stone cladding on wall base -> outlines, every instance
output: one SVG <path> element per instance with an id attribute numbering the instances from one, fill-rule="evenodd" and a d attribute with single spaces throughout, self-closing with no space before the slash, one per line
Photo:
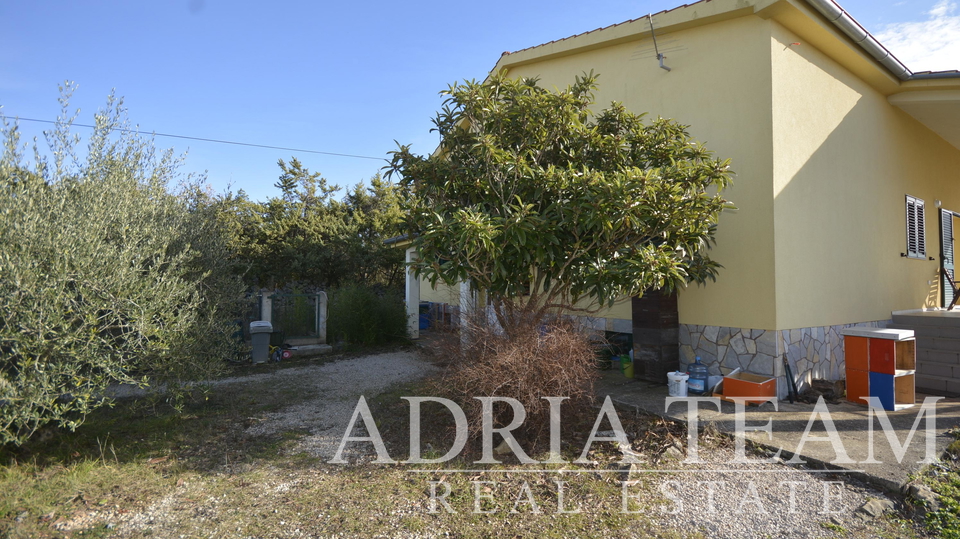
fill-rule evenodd
<path id="1" fill-rule="evenodd" d="M 703 364 L 707 365 L 711 375 L 724 375 L 739 367 L 744 372 L 777 377 L 780 397 L 786 397 L 786 381 L 781 357 L 786 356 L 796 377 L 803 383 L 809 384 L 812 379 L 840 380 L 845 377 L 843 348 L 841 330 L 848 327 L 886 327 L 891 321 L 884 320 L 852 324 L 778 330 L 770 330 L 679 324 L 680 371 L 684 371 L 699 356 Z"/>

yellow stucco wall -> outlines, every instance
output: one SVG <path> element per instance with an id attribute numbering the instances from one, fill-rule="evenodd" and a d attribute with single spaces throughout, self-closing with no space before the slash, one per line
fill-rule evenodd
<path id="1" fill-rule="evenodd" d="M 420 280 L 420 301 L 439 303 L 446 303 L 452 305 L 459 305 L 459 287 L 450 287 L 439 282 L 436 287 L 432 287 L 429 281 L 421 277 Z"/>
<path id="2" fill-rule="evenodd" d="M 452 305 L 459 305 L 459 287 L 452 287 L 439 283 L 433 288 L 426 279 L 420 278 L 420 300 L 424 301 L 440 303 L 446 303 Z M 611 307 L 602 309 L 598 312 L 589 314 L 592 317 L 601 318 L 632 319 L 631 300 L 628 298 L 617 302 Z M 589 305 L 585 302 L 581 302 L 577 307 L 593 309 L 594 305 Z"/>
<path id="3" fill-rule="evenodd" d="M 776 324 L 780 329 L 831 325 L 891 318 L 891 311 L 938 305 L 937 261 L 906 259 L 899 254 L 906 251 L 905 194 L 925 199 L 927 255 L 938 259 L 940 244 L 936 198 L 947 208 L 960 211 L 960 151 L 895 106 L 883 95 L 812 46 L 790 44 L 805 40 L 772 21 L 770 46 L 772 74 L 776 272 Z"/>
<path id="4" fill-rule="evenodd" d="M 716 283 L 686 289 L 678 296 L 681 323 L 772 329 L 775 317 L 772 168 L 769 22 L 753 15 L 666 34 L 659 39 L 681 49 L 668 53 L 666 63 L 673 71 L 660 70 L 649 38 L 513 67 L 506 61 L 509 76 L 539 76 L 544 87 L 566 87 L 578 74 L 592 70 L 600 75 L 597 102 L 603 108 L 616 99 L 632 110 L 672 118 L 690 126 L 690 133 L 720 157 L 731 158 L 736 177 L 726 196 L 740 208 L 722 215 L 713 257 L 724 266 Z M 618 317 L 629 318 L 629 302 L 618 305 Z"/>
<path id="5" fill-rule="evenodd" d="M 659 69 L 650 38 L 632 38 L 637 22 L 503 57 L 499 63 L 512 77 L 537 76 L 545 87 L 566 87 L 576 75 L 593 70 L 599 74 L 598 109 L 616 99 L 635 112 L 672 118 L 690 126 L 691 134 L 719 156 L 732 159 L 735 183 L 725 194 L 739 209 L 722 214 L 713 256 L 723 267 L 716 283 L 685 289 L 679 295 L 680 323 L 762 329 L 790 329 L 889 319 L 892 310 L 938 306 L 938 262 L 901 258 L 905 248 L 905 194 L 925 200 L 927 256 L 939 257 L 939 215 L 934 201 L 941 200 L 945 208 L 960 212 L 960 151 L 886 99 L 889 94 L 907 89 L 878 66 L 799 1 L 728 1 L 703 5 L 728 14 L 708 21 L 677 9 L 677 25 L 659 34 L 661 45 L 669 47 L 666 62 L 672 72 Z M 421 284 L 421 299 L 458 304 L 458 290 Z M 630 319 L 630 301 L 623 301 L 597 316 Z M 755 3 L 767 6 L 756 15 L 747 6 Z"/>

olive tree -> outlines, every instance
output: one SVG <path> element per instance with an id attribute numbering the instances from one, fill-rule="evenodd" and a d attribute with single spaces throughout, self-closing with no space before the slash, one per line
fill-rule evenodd
<path id="1" fill-rule="evenodd" d="M 388 174 L 397 174 L 415 195 L 407 210 L 407 229 L 420 256 L 412 268 L 433 284 L 469 281 L 471 288 L 486 292 L 501 326 L 509 331 L 526 320 L 540 321 L 549 314 L 578 308 L 592 312 L 623 297 L 639 295 L 649 289 L 673 290 L 691 283 L 703 283 L 716 278 L 719 265 L 709 257 L 720 212 L 733 206 L 721 196 L 730 179 L 729 163 L 692 141 L 686 127 L 663 117 L 649 122 L 617 103 L 595 114 L 592 110 L 597 78 L 590 72 L 565 89 L 552 92 L 541 87 L 536 79 L 511 79 L 499 73 L 482 83 L 466 82 L 448 87 L 443 107 L 433 121 L 442 141 L 432 156 L 415 155 L 406 145 L 393 152 Z"/>
<path id="2" fill-rule="evenodd" d="M 34 149 L 32 164 L 25 159 L 16 123 L 3 118 L 4 152 L 0 160 L 0 443 L 21 443 L 37 429 L 49 423 L 74 429 L 92 409 L 107 403 L 104 389 L 115 383 L 158 383 L 174 389 L 186 380 L 202 379 L 217 370 L 230 350 L 231 312 L 241 297 L 241 283 L 223 266 L 228 257 L 226 241 L 211 210 L 210 198 L 197 181 L 178 175 L 179 160 L 170 152 L 156 153 L 151 140 L 128 129 L 121 101 L 111 97 L 107 107 L 95 115 L 96 124 L 84 154 L 76 151 L 80 138 L 71 133 L 67 100 L 73 88 L 69 85 L 62 89 L 63 111 L 55 128 L 46 133 L 49 153 Z"/>

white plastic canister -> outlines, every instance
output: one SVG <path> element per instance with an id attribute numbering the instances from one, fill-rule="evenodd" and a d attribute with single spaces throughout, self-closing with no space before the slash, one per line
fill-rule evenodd
<path id="1" fill-rule="evenodd" d="M 674 397 L 687 397 L 687 381 L 689 377 L 688 373 L 678 372 L 667 372 L 668 380 L 668 388 L 669 396 Z"/>

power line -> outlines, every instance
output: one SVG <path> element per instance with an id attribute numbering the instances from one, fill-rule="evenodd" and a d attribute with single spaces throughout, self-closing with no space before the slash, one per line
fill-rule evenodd
<path id="1" fill-rule="evenodd" d="M 225 144 L 281 150 L 352 158 L 386 161 L 386 158 L 351 154 L 292 148 L 223 140 L 153 132 L 152 135 L 155 136 L 201 141 Z M 16 117 L 16 120 L 52 124 L 56 124 L 56 121 L 20 117 Z M 121 128 L 112 128 L 113 131 L 140 133 L 140 130 Z M 87 124 L 71 123 L 71 125 L 82 127 L 95 128 L 96 126 Z"/>

